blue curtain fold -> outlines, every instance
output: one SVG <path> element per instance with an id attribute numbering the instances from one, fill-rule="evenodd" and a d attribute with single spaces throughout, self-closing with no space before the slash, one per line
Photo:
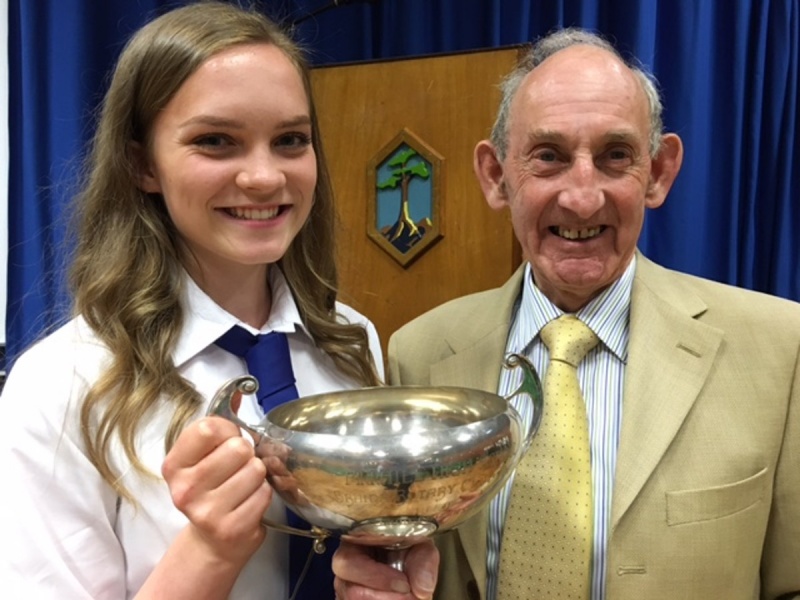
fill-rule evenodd
<path id="1" fill-rule="evenodd" d="M 800 301 L 800 242 L 794 233 L 800 229 L 800 124 L 798 119 L 800 54 L 800 0 L 544 0 L 338 0 L 244 0 L 292 28 L 316 65 L 465 51 L 524 43 L 555 28 L 574 25 L 598 31 L 612 38 L 623 51 L 634 55 L 658 77 L 665 99 L 666 128 L 682 135 L 686 152 L 683 169 L 665 205 L 647 216 L 640 246 L 647 255 L 668 267 Z M 128 35 L 154 13 L 186 2 L 150 0 L 53 0 L 36 2 L 9 0 L 10 116 L 9 270 L 7 331 L 8 357 L 16 354 L 65 314 L 67 302 L 63 286 L 65 243 L 64 215 L 78 159 L 92 126 L 92 111 L 101 98 L 107 72 Z"/>
<path id="2" fill-rule="evenodd" d="M 9 238 L 6 331 L 6 360 L 9 365 L 24 348 L 60 323 L 70 314 L 70 303 L 66 288 L 66 270 L 70 247 L 68 207 L 82 170 L 82 160 L 94 123 L 94 115 L 103 95 L 109 70 L 130 33 L 168 3 L 151 0 L 96 2 L 89 0 L 9 0 Z"/>

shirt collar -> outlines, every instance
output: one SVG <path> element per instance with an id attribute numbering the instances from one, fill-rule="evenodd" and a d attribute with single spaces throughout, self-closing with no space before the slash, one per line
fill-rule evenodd
<path id="1" fill-rule="evenodd" d="M 301 332 L 311 338 L 310 334 L 302 322 L 299 311 L 284 275 L 276 265 L 269 268 L 269 283 L 272 295 L 272 304 L 268 320 L 260 331 L 242 322 L 222 308 L 203 291 L 188 274 L 184 271 L 183 299 L 184 325 L 173 354 L 174 364 L 179 367 L 211 345 L 234 325 L 239 325 L 254 334 L 276 331 L 287 333 Z"/>
<path id="2" fill-rule="evenodd" d="M 594 299 L 575 314 L 591 328 L 605 346 L 623 362 L 627 361 L 629 330 L 630 301 L 636 264 L 635 255 L 621 277 Z M 523 288 L 518 305 L 509 343 L 509 351 L 524 354 L 546 324 L 564 313 L 549 300 L 535 284 L 530 264 L 526 265 L 523 281 Z"/>

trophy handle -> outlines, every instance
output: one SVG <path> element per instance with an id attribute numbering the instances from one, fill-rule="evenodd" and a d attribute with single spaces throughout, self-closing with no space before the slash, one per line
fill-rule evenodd
<path id="1" fill-rule="evenodd" d="M 331 532 L 323 528 L 312 525 L 310 530 L 296 528 L 288 525 L 275 522 L 266 517 L 262 517 L 261 522 L 265 527 L 287 534 L 310 538 L 314 540 L 313 545 L 313 549 L 316 554 L 323 554 L 326 549 L 325 541 L 332 536 Z"/>
<path id="2" fill-rule="evenodd" d="M 523 372 L 522 382 L 516 390 L 505 398 L 511 408 L 510 400 L 519 395 L 525 395 L 532 406 L 532 420 L 526 436 L 523 442 L 522 454 L 528 449 L 540 425 L 543 412 L 543 391 L 540 379 L 535 369 L 528 359 L 520 354 L 513 353 L 506 356 L 504 362 L 504 368 L 521 368 Z"/>
<path id="3" fill-rule="evenodd" d="M 206 413 L 207 416 L 219 416 L 232 422 L 250 434 L 256 447 L 264 437 L 264 431 L 243 421 L 233 409 L 232 404 L 235 400 L 238 407 L 242 394 L 254 394 L 258 389 L 259 385 L 256 379 L 249 375 L 237 377 L 228 381 L 216 392 Z"/>
<path id="4" fill-rule="evenodd" d="M 218 416 L 229 420 L 248 433 L 252 438 L 256 447 L 267 437 L 264 430 L 256 426 L 251 425 L 242 420 L 233 409 L 232 405 L 235 401 L 237 405 L 243 394 L 254 394 L 258 388 L 258 383 L 256 379 L 248 374 L 230 380 L 216 392 L 207 411 L 207 416 Z M 275 522 L 263 516 L 260 522 L 266 527 L 289 534 L 312 538 L 314 539 L 313 549 L 318 554 L 325 553 L 325 540 L 332 535 L 328 530 L 312 525 L 310 530 L 299 529 L 285 524 Z"/>

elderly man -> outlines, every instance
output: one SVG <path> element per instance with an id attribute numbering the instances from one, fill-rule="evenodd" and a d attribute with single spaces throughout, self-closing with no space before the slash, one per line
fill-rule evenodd
<path id="1" fill-rule="evenodd" d="M 682 163 L 682 144 L 677 135 L 662 133 L 660 98 L 653 80 L 637 66 L 629 64 L 602 38 L 579 30 L 563 30 L 536 43 L 528 59 L 509 76 L 491 139 L 477 144 L 473 163 L 486 200 L 493 209 L 508 210 L 527 261 L 503 287 L 452 301 L 425 314 L 397 331 L 389 343 L 390 379 L 395 384 L 460 385 L 505 394 L 515 386 L 513 371 L 501 371 L 502 356 L 509 352 L 523 353 L 544 374 L 545 412 L 535 441 L 509 484 L 484 511 L 436 543 L 413 549 L 404 574 L 370 563 L 360 549 L 344 545 L 335 564 L 337 590 L 342 598 L 422 598 L 430 593 L 439 559 L 436 599 L 518 600 L 560 598 L 620 600 L 706 598 L 737 600 L 800 598 L 800 305 L 671 271 L 651 263 L 636 248 L 646 209 L 662 205 Z"/>

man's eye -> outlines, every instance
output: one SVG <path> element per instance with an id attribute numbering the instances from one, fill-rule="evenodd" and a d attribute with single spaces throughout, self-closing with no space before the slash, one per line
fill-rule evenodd
<path id="1" fill-rule="evenodd" d="M 603 154 L 605 162 L 610 163 L 617 166 L 622 165 L 626 166 L 632 163 L 634 159 L 634 153 L 631 148 L 622 146 L 624 147 L 618 147 L 610 148 Z"/>
<path id="2" fill-rule="evenodd" d="M 617 149 L 615 150 L 611 150 L 608 154 L 609 158 L 616 161 L 620 160 L 624 160 L 630 157 L 628 151 Z"/>
<path id="3" fill-rule="evenodd" d="M 550 150 L 546 150 L 535 153 L 535 157 L 536 159 L 543 162 L 553 162 L 557 160 L 557 155 L 554 151 Z"/>

